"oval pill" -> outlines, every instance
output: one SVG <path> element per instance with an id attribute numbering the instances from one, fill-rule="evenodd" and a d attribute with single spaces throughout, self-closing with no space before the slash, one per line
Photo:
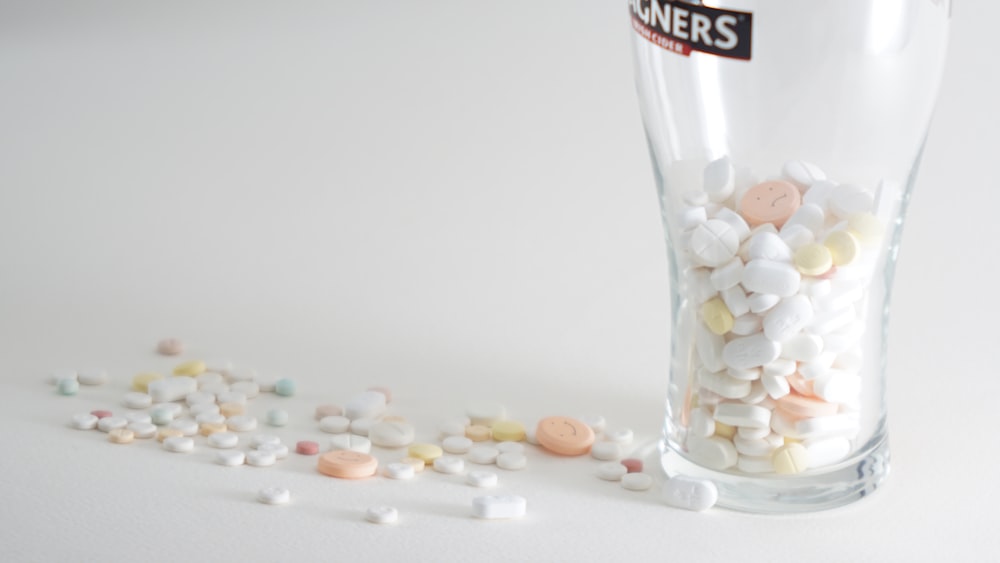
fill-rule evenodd
<path id="1" fill-rule="evenodd" d="M 456 474 L 462 472 L 464 469 L 464 462 L 461 458 L 450 456 L 442 456 L 434 459 L 433 464 L 434 471 L 447 474 Z"/>
<path id="2" fill-rule="evenodd" d="M 610 460 L 619 460 L 624 454 L 623 445 L 612 441 L 600 441 L 593 444 L 590 451 L 592 457 L 599 460 L 609 461 Z"/>
<path id="3" fill-rule="evenodd" d="M 107 371 L 103 369 L 86 369 L 78 372 L 77 377 L 78 383 L 84 385 L 102 385 L 107 383 L 110 381 L 110 377 Z"/>
<path id="4" fill-rule="evenodd" d="M 715 485 L 710 480 L 684 476 L 675 476 L 664 483 L 662 497 L 667 504 L 674 507 L 695 511 L 703 511 L 714 506 L 718 499 L 718 491 Z"/>
<path id="5" fill-rule="evenodd" d="M 142 439 L 153 438 L 157 433 L 157 427 L 153 424 L 149 422 L 132 422 L 126 427 L 134 433 L 135 438 Z"/>
<path id="6" fill-rule="evenodd" d="M 598 465 L 597 470 L 597 476 L 603 480 L 612 481 L 618 481 L 629 472 L 628 471 L 627 467 L 616 461 L 609 461 Z"/>
<path id="7" fill-rule="evenodd" d="M 206 371 L 206 366 L 204 361 L 198 360 L 192 360 L 190 361 L 184 362 L 174 367 L 173 374 L 176 376 L 183 376 L 194 377 Z"/>
<path id="8" fill-rule="evenodd" d="M 509 420 L 501 420 L 493 423 L 491 430 L 493 439 L 500 442 L 518 442 L 524 440 L 525 436 L 525 428 L 523 424 L 517 421 Z"/>
<path id="9" fill-rule="evenodd" d="M 441 447 L 433 444 L 420 443 L 409 446 L 408 451 L 408 456 L 414 458 L 422 460 L 425 464 L 434 462 L 433 460 L 443 455 L 443 451 Z"/>
<path id="10" fill-rule="evenodd" d="M 340 450 L 326 453 L 320 456 L 317 465 L 319 472 L 332 477 L 348 479 L 357 479 L 371 476 L 376 473 L 378 462 L 373 456 L 359 452 L 347 450 Z"/>
<path id="11" fill-rule="evenodd" d="M 257 467 L 267 467 L 275 464 L 277 457 L 274 452 L 256 449 L 246 452 L 246 464 Z"/>
<path id="12" fill-rule="evenodd" d="M 322 418 L 319 422 L 319 429 L 324 432 L 338 434 L 345 433 L 350 429 L 351 421 L 349 418 L 343 416 L 335 415 Z"/>
<path id="13" fill-rule="evenodd" d="M 483 465 L 494 464 L 501 452 L 497 448 L 488 446 L 477 446 L 469 450 L 467 458 L 469 462 Z"/>
<path id="14" fill-rule="evenodd" d="M 466 454 L 473 446 L 473 441 L 465 436 L 448 436 L 442 440 L 442 447 L 444 451 L 454 454 Z"/>
<path id="15" fill-rule="evenodd" d="M 114 416 L 100 417 L 97 423 L 97 428 L 103 432 L 109 432 L 112 430 L 120 428 L 124 428 L 129 424 L 128 420 L 123 417 Z"/>
<path id="16" fill-rule="evenodd" d="M 804 275 L 817 276 L 827 272 L 834 265 L 832 255 L 830 251 L 826 246 L 816 243 L 812 243 L 803 246 L 796 251 L 794 257 L 795 268 Z"/>
<path id="17" fill-rule="evenodd" d="M 734 318 L 722 299 L 717 297 L 709 300 L 704 303 L 701 308 L 701 316 L 703 321 L 712 333 L 718 335 L 722 335 L 732 330 L 734 323 Z"/>
<path id="18" fill-rule="evenodd" d="M 108 432 L 109 441 L 113 443 L 122 444 L 131 443 L 134 439 L 135 435 L 133 431 L 126 428 L 117 428 Z"/>
<path id="19" fill-rule="evenodd" d="M 374 445 L 382 447 L 395 448 L 405 447 L 413 443 L 415 436 L 415 430 L 413 426 L 404 422 L 395 422 L 383 421 L 375 424 L 369 430 L 369 438 Z"/>
<path id="20" fill-rule="evenodd" d="M 226 422 L 227 426 L 230 430 L 240 432 L 251 431 L 257 428 L 257 419 L 250 415 L 237 415 L 227 418 Z"/>
<path id="21" fill-rule="evenodd" d="M 239 442 L 239 438 L 237 434 L 226 431 L 224 432 L 212 433 L 207 438 L 208 443 L 215 448 L 226 449 L 235 448 Z"/>
<path id="22" fill-rule="evenodd" d="M 744 268 L 742 285 L 745 290 L 749 292 L 775 295 L 779 297 L 789 297 L 798 292 L 801 282 L 801 273 L 791 264 L 759 259 L 748 261 Z M 796 252 L 797 256 L 802 249 Z"/>

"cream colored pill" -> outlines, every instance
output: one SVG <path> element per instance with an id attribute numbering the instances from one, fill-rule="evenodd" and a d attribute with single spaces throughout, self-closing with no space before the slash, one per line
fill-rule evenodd
<path id="1" fill-rule="evenodd" d="M 833 265 L 838 266 L 847 266 L 854 262 L 860 252 L 860 244 L 854 235 L 846 231 L 836 231 L 828 235 L 822 244 L 830 251 Z"/>
<path id="2" fill-rule="evenodd" d="M 526 431 L 524 425 L 518 421 L 508 420 L 501 420 L 493 423 L 491 430 L 493 439 L 500 442 L 518 442 L 524 440 Z"/>
<path id="3" fill-rule="evenodd" d="M 215 453 L 214 458 L 215 463 L 225 466 L 239 466 L 245 464 L 246 456 L 244 452 L 236 450 L 221 450 Z"/>
<path id="4" fill-rule="evenodd" d="M 491 430 L 489 427 L 480 425 L 471 425 L 466 427 L 465 432 L 466 437 L 475 442 L 481 442 L 490 440 L 492 436 Z"/>
<path id="5" fill-rule="evenodd" d="M 408 456 L 414 458 L 421 460 L 426 464 L 429 463 L 433 463 L 433 460 L 443 455 L 443 451 L 441 447 L 433 444 L 420 443 L 409 446 L 408 451 Z"/>
<path id="6" fill-rule="evenodd" d="M 464 462 L 461 458 L 450 456 L 441 456 L 433 460 L 433 467 L 435 471 L 446 474 L 454 474 L 461 473 L 464 469 Z"/>
<path id="7" fill-rule="evenodd" d="M 163 379 L 162 375 L 158 373 L 150 373 L 140 373 L 134 376 L 132 382 L 132 390 L 139 392 L 146 393 L 150 382 Z"/>
<path id="8" fill-rule="evenodd" d="M 776 472 L 780 474 L 794 474 L 804 471 L 808 466 L 808 451 L 802 444 L 792 443 L 778 447 L 772 454 L 772 463 Z"/>
<path id="9" fill-rule="evenodd" d="M 473 441 L 465 436 L 449 436 L 442 441 L 442 447 L 446 452 L 454 454 L 466 454 L 473 446 Z"/>
<path id="10" fill-rule="evenodd" d="M 719 335 L 723 335 L 732 330 L 734 323 L 734 317 L 725 304 L 722 299 L 717 297 L 705 302 L 701 308 L 701 316 L 703 321 L 712 333 Z"/>
<path id="11" fill-rule="evenodd" d="M 237 434 L 227 431 L 225 432 L 212 433 L 207 438 L 208 443 L 215 448 L 224 449 L 228 449 L 235 448 L 239 442 L 239 438 Z"/>
<path id="12" fill-rule="evenodd" d="M 97 416 L 87 413 L 73 415 L 71 424 L 73 428 L 81 430 L 90 430 L 96 428 L 99 420 Z"/>
<path id="13" fill-rule="evenodd" d="M 525 454 L 520 452 L 503 452 L 498 455 L 495 462 L 498 468 L 509 470 L 519 470 L 524 469 L 527 465 L 527 458 Z"/>
<path id="14" fill-rule="evenodd" d="M 192 438 L 185 436 L 172 436 L 162 440 L 163 447 L 168 451 L 176 453 L 187 453 L 193 451 L 194 447 L 194 442 Z"/>
<path id="15" fill-rule="evenodd" d="M 174 367 L 173 374 L 176 376 L 185 376 L 194 377 L 206 371 L 206 366 L 204 361 L 198 360 L 192 360 L 190 361 L 184 362 Z"/>
<path id="16" fill-rule="evenodd" d="M 135 436 L 134 432 L 126 428 L 117 428 L 108 432 L 109 441 L 113 443 L 122 444 L 130 443 L 134 440 Z"/>
<path id="17" fill-rule="evenodd" d="M 468 473 L 466 481 L 468 485 L 479 488 L 488 488 L 496 486 L 498 482 L 498 478 L 497 474 L 489 471 L 476 470 Z"/>
<path id="18" fill-rule="evenodd" d="M 163 428 L 158 430 L 157 435 L 157 441 L 161 443 L 167 439 L 173 437 L 184 437 L 182 431 L 170 428 Z"/>
<path id="19" fill-rule="evenodd" d="M 833 258 L 831 252 L 827 247 L 817 243 L 811 243 L 800 248 L 795 252 L 794 261 L 796 269 L 804 275 L 816 276 L 827 272 L 833 265 Z"/>
<path id="20" fill-rule="evenodd" d="M 880 220 L 870 213 L 859 213 L 849 216 L 847 222 L 847 227 L 863 245 L 874 244 L 880 241 L 883 234 L 884 228 Z"/>
<path id="21" fill-rule="evenodd" d="M 651 488 L 653 483 L 653 479 L 651 475 L 644 473 L 627 473 L 626 475 L 622 476 L 620 480 L 622 488 L 632 491 L 645 491 Z"/>

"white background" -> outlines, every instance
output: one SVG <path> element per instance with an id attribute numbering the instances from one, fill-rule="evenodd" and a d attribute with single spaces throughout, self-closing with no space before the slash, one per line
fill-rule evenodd
<path id="1" fill-rule="evenodd" d="M 964 1 L 955 6 L 948 66 L 904 237 L 893 304 L 889 397 L 893 471 L 883 490 L 858 504 L 809 516 L 763 517 L 718 510 L 699 515 L 665 507 L 654 493 L 631 493 L 595 477 L 593 458 L 560 459 L 532 449 L 528 470 L 502 473 L 498 492 L 527 496 L 530 514 L 517 522 L 481 522 L 468 517 L 473 490 L 454 477 L 425 472 L 412 482 L 344 482 L 316 474 L 313 459 L 294 456 L 271 469 L 215 467 L 204 444 L 190 455 L 168 454 L 151 442 L 114 446 L 101 433 L 70 430 L 71 414 L 117 405 L 135 372 L 170 369 L 175 362 L 152 353 L 158 339 L 175 335 L 189 344 L 185 358 L 220 357 L 299 383 L 295 398 L 257 398 L 254 413 L 280 405 L 293 415 L 289 426 L 274 431 L 287 441 L 321 437 L 311 417 L 317 403 L 340 402 L 373 384 L 389 385 L 396 394 L 391 410 L 415 422 L 420 440 L 436 438 L 436 425 L 476 399 L 495 399 L 525 423 L 550 414 L 603 414 L 611 427 L 635 429 L 638 446 L 656 438 L 662 414 L 669 338 L 666 259 L 655 192 L 633 88 L 627 17 L 623 2 L 507 2 L 230 2 L 0 2 L 0 397 L 4 451 L 0 456 L 0 558 L 6 561 L 327 560 L 578 560 L 903 561 L 984 560 L 997 555 L 997 322 L 997 174 L 1000 83 L 992 40 L 1000 13 L 996 3 Z M 61 398 L 44 379 L 52 368 L 91 366 L 110 369 L 113 383 Z M 292 490 L 293 504 L 275 508 L 253 502 L 258 487 L 283 484 Z M 394 504 L 403 514 L 395 526 L 368 525 L 361 515 L 374 504 Z M 383 462 L 400 453 L 378 450 Z"/>

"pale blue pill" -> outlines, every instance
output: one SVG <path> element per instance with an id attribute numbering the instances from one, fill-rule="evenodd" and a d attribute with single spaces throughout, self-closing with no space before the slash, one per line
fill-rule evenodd
<path id="1" fill-rule="evenodd" d="M 286 410 L 279 409 L 273 409 L 267 412 L 267 422 L 269 425 L 279 427 L 287 424 L 289 416 Z"/>
<path id="2" fill-rule="evenodd" d="M 59 381 L 58 386 L 58 392 L 63 395 L 70 396 L 74 395 L 78 392 L 79 388 L 79 384 L 77 380 L 67 378 Z"/>
<path id="3" fill-rule="evenodd" d="M 292 396 L 295 392 L 295 384 L 293 380 L 289 379 L 280 379 L 275 382 L 274 392 L 278 395 L 283 396 Z"/>
<path id="4" fill-rule="evenodd" d="M 172 412 L 166 409 L 154 409 L 150 414 L 152 422 L 157 425 L 164 425 L 169 423 L 175 418 Z"/>

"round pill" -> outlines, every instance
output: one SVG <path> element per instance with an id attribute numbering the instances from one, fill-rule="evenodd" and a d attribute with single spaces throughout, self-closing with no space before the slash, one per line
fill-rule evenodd
<path id="1" fill-rule="evenodd" d="M 315 455 L 319 452 L 319 447 L 318 443 L 314 441 L 304 440 L 296 443 L 296 453 L 303 455 Z"/>
<path id="2" fill-rule="evenodd" d="M 117 428 L 108 432 L 109 439 L 112 443 L 123 444 L 131 443 L 134 439 L 135 435 L 133 431 L 126 428 Z"/>
<path id="3" fill-rule="evenodd" d="M 334 415 L 332 416 L 327 416 L 319 420 L 319 429 L 324 432 L 338 434 L 347 432 L 350 428 L 351 420 L 346 417 L 338 415 Z"/>
<path id="4" fill-rule="evenodd" d="M 257 451 L 272 453 L 277 460 L 285 459 L 289 453 L 288 447 L 284 444 L 278 443 L 277 444 L 271 443 L 260 445 L 257 449 Z"/>
<path id="5" fill-rule="evenodd" d="M 228 386 L 223 375 L 209 368 L 208 371 L 201 373 L 195 377 L 199 389 L 208 386 L 225 386 L 228 391 Z M 207 368 L 211 367 L 207 363 Z"/>
<path id="6" fill-rule="evenodd" d="M 226 423 L 229 429 L 238 432 L 251 431 L 257 428 L 257 419 L 250 415 L 238 415 L 227 418 Z"/>
<path id="7" fill-rule="evenodd" d="M 265 444 L 280 444 L 282 440 L 278 436 L 267 434 L 258 434 L 253 436 L 251 440 L 251 447 L 257 448 Z"/>
<path id="8" fill-rule="evenodd" d="M 215 448 L 226 449 L 235 448 L 239 442 L 239 438 L 237 434 L 228 431 L 226 432 L 213 433 L 207 437 L 208 443 Z"/>
<path id="9" fill-rule="evenodd" d="M 448 436 L 442 440 L 442 447 L 445 452 L 456 454 L 465 454 L 472 448 L 473 444 L 472 440 L 464 436 Z"/>
<path id="10" fill-rule="evenodd" d="M 408 464 L 412 466 L 415 472 L 420 472 L 424 470 L 426 463 L 421 459 L 414 457 L 407 456 L 401 459 L 400 463 Z"/>
<path id="11" fill-rule="evenodd" d="M 497 444 L 496 449 L 502 453 L 524 453 L 525 449 L 524 445 L 519 442 L 505 441 Z"/>
<path id="12" fill-rule="evenodd" d="M 79 383 L 85 385 L 101 385 L 107 383 L 110 379 L 108 372 L 103 369 L 88 369 L 77 372 L 79 373 L 77 378 Z"/>
<path id="13" fill-rule="evenodd" d="M 203 436 L 209 436 L 216 433 L 227 432 L 229 427 L 223 422 L 200 422 L 198 433 Z"/>
<path id="14" fill-rule="evenodd" d="M 619 481 L 622 477 L 628 473 L 627 468 L 621 463 L 614 461 L 598 464 L 597 471 L 597 476 L 603 480 L 614 481 Z"/>
<path id="15" fill-rule="evenodd" d="M 468 404 L 466 408 L 466 414 L 469 418 L 472 425 L 489 427 L 499 421 L 504 419 L 506 415 L 506 409 L 502 404 L 491 401 L 481 401 Z"/>
<path id="16" fill-rule="evenodd" d="M 65 396 L 74 396 L 79 390 L 80 385 L 76 379 L 63 379 L 58 382 L 57 387 L 58 393 Z"/>
<path id="17" fill-rule="evenodd" d="M 98 429 L 104 432 L 109 432 L 114 429 L 125 428 L 128 424 L 128 420 L 123 417 L 113 416 L 99 418 L 97 425 Z"/>
<path id="18" fill-rule="evenodd" d="M 198 360 L 192 360 L 190 361 L 184 362 L 174 367 L 173 374 L 176 376 L 187 376 L 194 377 L 206 371 L 206 366 L 204 361 Z"/>
<path id="19" fill-rule="evenodd" d="M 367 437 L 350 434 L 340 434 L 333 436 L 330 440 L 330 450 L 348 450 L 368 454 L 371 449 L 371 442 Z"/>
<path id="20" fill-rule="evenodd" d="M 643 491 L 647 490 L 652 486 L 653 480 L 651 475 L 643 473 L 628 473 L 621 478 L 621 484 L 624 489 L 634 491 Z"/>
<path id="21" fill-rule="evenodd" d="M 593 444 L 590 452 L 592 457 L 599 460 L 603 460 L 607 461 L 612 460 L 618 460 L 624 455 L 623 446 L 617 442 L 609 441 L 601 441 Z"/>
<path id="22" fill-rule="evenodd" d="M 388 404 L 392 401 L 392 395 L 391 391 L 388 387 L 384 386 L 375 386 L 367 388 L 367 391 L 377 392 L 382 394 L 385 398 L 385 403 Z"/>
<path id="23" fill-rule="evenodd" d="M 200 404 L 214 404 L 216 401 L 216 395 L 213 393 L 202 391 L 196 391 L 185 396 L 185 402 L 189 407 Z"/>
<path id="24" fill-rule="evenodd" d="M 226 420 L 226 417 L 220 413 L 216 413 L 206 412 L 195 416 L 195 421 L 200 424 L 225 424 Z"/>
<path id="25" fill-rule="evenodd" d="M 388 524 L 395 523 L 398 519 L 398 511 L 396 508 L 389 506 L 374 506 L 376 507 L 371 507 L 366 510 L 365 519 L 370 522 L 377 524 Z"/>
<path id="26" fill-rule="evenodd" d="M 715 297 L 705 302 L 701 307 L 701 316 L 703 321 L 710 331 L 717 335 L 723 335 L 733 329 L 734 323 L 734 318 L 722 299 Z"/>
<path id="27" fill-rule="evenodd" d="M 244 414 L 246 410 L 244 404 L 236 403 L 227 403 L 229 402 L 219 404 L 219 412 L 228 418 L 229 417 L 239 416 Z"/>
<path id="28" fill-rule="evenodd" d="M 152 422 L 157 425 L 165 425 L 174 420 L 174 415 L 170 410 L 157 408 L 157 409 L 152 410 L 150 414 Z"/>
<path id="29" fill-rule="evenodd" d="M 856 213 L 847 218 L 847 227 L 863 245 L 873 244 L 881 240 L 884 228 L 880 220 L 875 216 L 870 213 Z"/>
<path id="30" fill-rule="evenodd" d="M 795 252 L 794 259 L 794 263 L 797 270 L 803 274 L 814 276 L 822 274 L 828 271 L 833 265 L 833 259 L 830 251 L 827 247 L 817 243 L 812 243 L 804 246 Z"/>
<path id="31" fill-rule="evenodd" d="M 282 409 L 272 409 L 267 412 L 266 418 L 267 422 L 270 426 L 279 427 L 285 426 L 288 422 L 289 418 L 288 412 Z"/>
<path id="32" fill-rule="evenodd" d="M 167 439 L 173 437 L 183 437 L 183 433 L 179 430 L 170 428 L 162 428 L 158 430 L 156 438 L 158 442 L 163 442 Z"/>
<path id="33" fill-rule="evenodd" d="M 264 504 L 276 505 L 285 504 L 290 501 L 290 492 L 287 488 L 279 487 L 266 487 L 260 489 L 257 494 L 257 500 Z"/>
<path id="34" fill-rule="evenodd" d="M 339 450 L 326 453 L 320 456 L 317 465 L 318 471 L 325 475 L 338 478 L 355 479 L 368 477 L 375 474 L 378 464 L 377 459 L 370 455 L 348 450 Z"/>
<path id="35" fill-rule="evenodd" d="M 382 421 L 375 424 L 369 429 L 368 437 L 374 445 L 382 447 L 395 448 L 406 447 L 414 441 L 415 435 L 415 430 L 413 426 L 408 423 L 404 422 Z"/>
<path id="36" fill-rule="evenodd" d="M 489 471 L 476 470 L 468 473 L 466 481 L 470 486 L 481 488 L 487 488 L 496 486 L 498 482 L 498 478 L 497 474 Z"/>
<path id="37" fill-rule="evenodd" d="M 194 448 L 194 442 L 192 438 L 184 436 L 172 436 L 163 440 L 163 447 L 168 451 L 178 453 L 184 453 L 191 452 Z"/>
<path id="38" fill-rule="evenodd" d="M 274 465 L 277 458 L 274 452 L 262 450 L 249 450 L 246 454 L 246 464 L 257 467 L 265 467 Z"/>
<path id="39" fill-rule="evenodd" d="M 260 388 L 257 382 L 251 381 L 239 381 L 232 383 L 229 387 L 229 391 L 243 394 L 246 399 L 254 399 L 260 394 Z"/>
<path id="40" fill-rule="evenodd" d="M 443 451 L 441 447 L 433 444 L 420 443 L 409 446 L 408 451 L 408 456 L 422 460 L 425 464 L 434 462 L 433 460 L 443 455 Z"/>
<path id="41" fill-rule="evenodd" d="M 628 458 L 620 461 L 621 464 L 627 469 L 628 473 L 638 473 L 642 472 L 643 468 L 643 461 L 640 459 L 632 458 Z"/>
<path id="42" fill-rule="evenodd" d="M 110 417 L 114 414 L 108 410 L 95 410 L 90 413 L 99 419 L 102 419 L 108 417 Z"/>
<path id="43" fill-rule="evenodd" d="M 801 195 L 797 187 L 790 182 L 778 180 L 771 180 L 755 185 L 746 192 L 741 200 L 739 208 L 740 215 L 753 227 L 768 223 L 780 228 L 801 205 Z"/>
<path id="44" fill-rule="evenodd" d="M 541 446 L 556 454 L 563 455 L 582 455 L 588 453 L 595 439 L 595 435 L 592 429 L 584 423 L 573 418 L 558 416 L 551 416 L 539 421 L 536 431 L 536 438 Z"/>
<path id="45" fill-rule="evenodd" d="M 783 474 L 794 474 L 804 471 L 808 466 L 808 451 L 802 444 L 796 443 L 789 443 L 781 446 L 775 449 L 771 455 L 771 459 L 776 473 Z"/>
<path id="46" fill-rule="evenodd" d="M 351 420 L 349 431 L 354 434 L 367 437 L 369 434 L 371 428 L 377 421 L 372 418 L 362 417 Z"/>
<path id="47" fill-rule="evenodd" d="M 142 439 L 152 438 L 157 434 L 157 427 L 153 424 L 149 422 L 132 422 L 126 427 L 134 433 L 135 438 Z"/>
<path id="48" fill-rule="evenodd" d="M 188 419 L 177 419 L 172 421 L 168 424 L 168 428 L 175 429 L 181 431 L 183 435 L 188 437 L 197 435 L 200 427 L 196 421 Z"/>
<path id="49" fill-rule="evenodd" d="M 124 418 L 130 423 L 139 422 L 148 423 L 153 421 L 150 414 L 145 412 L 139 411 L 129 411 L 125 413 Z"/>
<path id="50" fill-rule="evenodd" d="M 72 427 L 76 429 L 87 430 L 95 429 L 99 420 L 97 416 L 87 413 L 80 414 L 77 414 L 72 417 Z"/>
<path id="51" fill-rule="evenodd" d="M 473 424 L 465 428 L 465 436 L 474 442 L 481 442 L 490 440 L 492 433 L 491 429 L 486 426 Z"/>
<path id="52" fill-rule="evenodd" d="M 500 442 L 518 442 L 524 440 L 525 436 L 525 428 L 523 424 L 517 421 L 507 420 L 502 420 L 494 423 L 491 429 L 493 439 Z"/>
<path id="53" fill-rule="evenodd" d="M 230 390 L 218 394 L 213 400 L 215 400 L 220 404 L 237 404 L 245 406 L 247 404 L 248 398 L 244 393 Z"/>
<path id="54" fill-rule="evenodd" d="M 476 446 L 469 451 L 467 457 L 470 462 L 483 465 L 494 464 L 500 454 L 500 451 L 494 447 L 486 446 Z"/>
<path id="55" fill-rule="evenodd" d="M 318 421 L 328 416 L 342 416 L 344 412 L 343 408 L 337 405 L 329 404 L 316 406 L 315 415 L 315 420 Z"/>
<path id="56" fill-rule="evenodd" d="M 294 395 L 296 390 L 295 382 L 291 379 L 283 378 L 276 380 L 274 388 L 274 393 L 280 396 L 288 397 Z"/>
<path id="57" fill-rule="evenodd" d="M 845 266 L 851 264 L 857 257 L 860 252 L 860 245 L 857 239 L 850 232 L 844 231 L 834 231 L 824 240 L 823 244 L 830 252 L 834 266 Z"/>
<path id="58" fill-rule="evenodd" d="M 739 236 L 729 224 L 721 220 L 711 219 L 696 226 L 691 233 L 689 245 L 695 261 L 704 266 L 715 267 L 721 266 L 732 260 L 739 248 Z"/>
<path id="59" fill-rule="evenodd" d="M 441 456 L 433 460 L 433 467 L 435 471 L 447 474 L 456 474 L 462 472 L 464 468 L 464 462 L 461 458 L 450 456 Z"/>
<path id="60" fill-rule="evenodd" d="M 166 338 L 159 341 L 156 348 L 157 352 L 162 355 L 171 356 L 180 355 L 183 351 L 184 347 L 182 342 L 175 338 Z"/>
<path id="61" fill-rule="evenodd" d="M 383 469 L 383 474 L 388 478 L 398 480 L 404 480 L 413 478 L 416 472 L 412 464 L 400 462 L 393 462 L 387 464 Z"/>
<path id="62" fill-rule="evenodd" d="M 244 452 L 237 450 L 221 450 L 216 452 L 214 456 L 215 463 L 225 466 L 239 466 L 245 464 L 246 456 Z"/>
<path id="63" fill-rule="evenodd" d="M 527 465 L 527 458 L 524 453 L 516 452 L 500 453 L 496 459 L 496 464 L 499 468 L 507 470 L 517 470 L 524 469 Z"/>
<path id="64" fill-rule="evenodd" d="M 448 420 L 440 424 L 439 429 L 440 435 L 444 438 L 451 436 L 465 436 L 465 428 L 471 424 L 467 417 L 453 419 Z"/>

